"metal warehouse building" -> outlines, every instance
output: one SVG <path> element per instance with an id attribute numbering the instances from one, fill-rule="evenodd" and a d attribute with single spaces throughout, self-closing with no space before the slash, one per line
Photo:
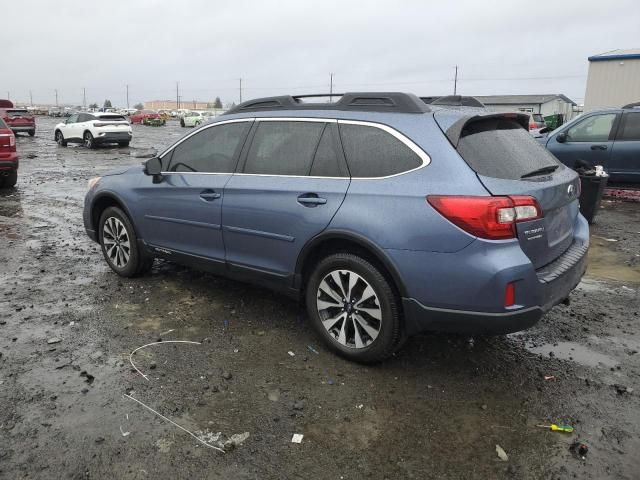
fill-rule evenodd
<path id="1" fill-rule="evenodd" d="M 607 107 L 620 107 L 633 102 L 640 102 L 640 48 L 624 50 L 615 50 L 589 57 L 589 67 L 585 99 L 584 112 Z"/>
<path id="2" fill-rule="evenodd" d="M 573 110 L 577 104 L 563 94 L 542 94 L 538 95 L 503 95 L 481 96 L 474 96 L 478 99 L 488 108 L 495 111 L 508 112 L 519 111 L 529 113 L 538 113 L 544 116 L 558 114 L 562 114 L 565 121 L 571 119 L 574 115 Z"/>

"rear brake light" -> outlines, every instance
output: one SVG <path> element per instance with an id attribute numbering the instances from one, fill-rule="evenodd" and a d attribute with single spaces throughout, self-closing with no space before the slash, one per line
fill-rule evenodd
<path id="1" fill-rule="evenodd" d="M 537 123 L 529 123 L 529 130 L 536 129 L 537 127 Z"/>
<path id="2" fill-rule="evenodd" d="M 527 196 L 514 196 L 510 197 L 504 196 L 489 197 L 477 196 L 447 196 L 429 195 L 426 200 L 442 215 L 454 224 L 472 235 L 482 238 L 493 240 L 516 238 L 516 223 L 532 220 L 543 217 L 542 212 L 535 198 Z"/>
<path id="3" fill-rule="evenodd" d="M 9 145 L 10 147 L 14 147 L 16 143 L 15 135 L 11 134 L 9 136 Z"/>

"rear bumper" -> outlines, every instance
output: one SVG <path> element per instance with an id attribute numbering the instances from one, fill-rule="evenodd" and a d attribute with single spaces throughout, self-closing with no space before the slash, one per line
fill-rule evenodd
<path id="1" fill-rule="evenodd" d="M 98 135 L 94 136 L 94 142 L 98 144 L 109 143 L 126 142 L 130 142 L 132 138 L 131 134 L 127 132 L 105 132 L 104 135 Z"/>
<path id="2" fill-rule="evenodd" d="M 501 334 L 518 331 L 531 327 L 549 310 L 566 299 L 580 281 L 586 270 L 589 243 L 587 222 L 580 214 L 576 221 L 573 244 L 555 261 L 537 270 L 517 246 L 504 244 L 503 248 L 473 250 L 477 245 L 455 254 L 448 254 L 437 263 L 434 256 L 416 256 L 416 252 L 402 252 L 406 270 L 403 276 L 413 278 L 412 283 L 419 288 L 409 288 L 408 295 L 402 299 L 406 327 L 409 334 L 430 330 L 472 334 Z M 503 307 L 506 284 L 515 283 L 516 303 L 513 307 Z"/>
<path id="3" fill-rule="evenodd" d="M 35 124 L 31 125 L 8 125 L 8 126 L 14 133 L 17 132 L 25 132 L 34 131 L 35 129 Z"/>
<path id="4" fill-rule="evenodd" d="M 19 164 L 19 156 L 15 153 L 5 158 L 2 156 L 0 156 L 0 172 L 6 172 L 18 170 Z"/>

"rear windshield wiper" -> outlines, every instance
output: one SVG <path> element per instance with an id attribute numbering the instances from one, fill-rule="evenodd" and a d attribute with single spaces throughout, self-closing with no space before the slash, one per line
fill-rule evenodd
<path id="1" fill-rule="evenodd" d="M 551 173 L 555 171 L 558 167 L 558 165 L 550 165 L 532 171 L 525 174 L 520 177 L 522 179 Z"/>

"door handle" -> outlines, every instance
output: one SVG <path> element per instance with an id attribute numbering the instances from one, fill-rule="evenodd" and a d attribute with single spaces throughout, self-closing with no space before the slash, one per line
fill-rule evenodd
<path id="1" fill-rule="evenodd" d="M 607 146 L 605 145 L 593 145 L 589 148 L 591 148 L 591 150 L 607 150 Z"/>
<path id="2" fill-rule="evenodd" d="M 212 201 L 221 197 L 221 194 L 216 192 L 212 190 L 205 190 L 200 193 L 200 198 L 201 198 L 206 201 Z"/>
<path id="3" fill-rule="evenodd" d="M 304 194 L 297 197 L 297 201 L 304 206 L 313 207 L 326 204 L 327 200 L 318 196 L 317 194 L 313 193 L 307 193 L 309 194 Z"/>

